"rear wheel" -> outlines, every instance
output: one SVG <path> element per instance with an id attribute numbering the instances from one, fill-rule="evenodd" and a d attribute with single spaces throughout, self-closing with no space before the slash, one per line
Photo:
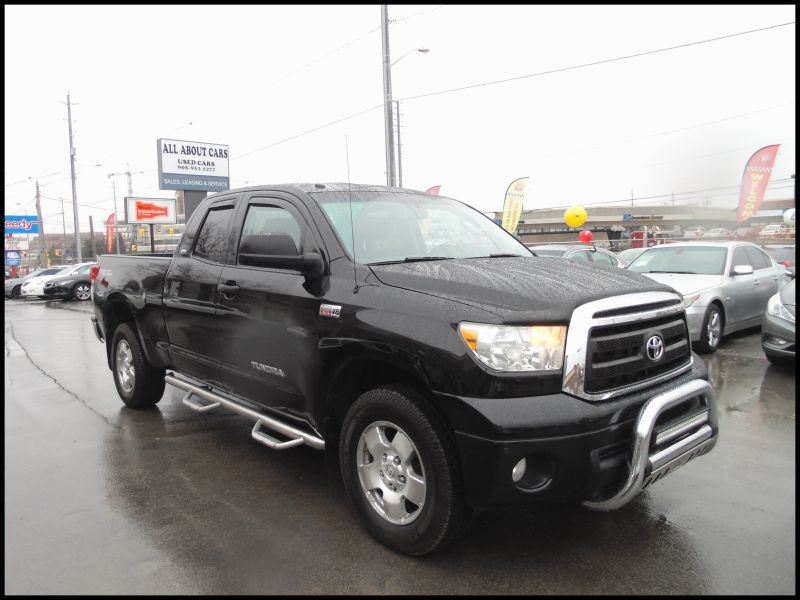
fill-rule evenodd
<path id="1" fill-rule="evenodd" d="M 712 304 L 707 310 L 703 323 L 700 340 L 695 347 L 700 353 L 711 353 L 715 352 L 719 345 L 723 335 L 724 323 L 721 311 L 717 305 Z"/>
<path id="2" fill-rule="evenodd" d="M 143 408 L 152 406 L 159 402 L 165 389 L 165 370 L 156 368 L 149 364 L 145 356 L 137 335 L 130 325 L 126 323 L 121 325 L 115 330 L 111 349 L 112 355 L 112 368 L 116 388 L 125 405 L 131 408 Z"/>
<path id="3" fill-rule="evenodd" d="M 346 415 L 340 440 L 340 465 L 345 488 L 371 534 L 382 543 L 395 550 L 412 555 L 426 554 L 453 541 L 465 530 L 470 518 L 469 508 L 465 504 L 455 445 L 447 428 L 416 392 L 408 388 L 388 387 L 368 391 L 357 399 Z"/>
<path id="4" fill-rule="evenodd" d="M 81 282 L 76 285 L 73 290 L 73 296 L 75 300 L 80 301 L 84 301 L 89 300 L 91 291 L 89 283 Z"/>

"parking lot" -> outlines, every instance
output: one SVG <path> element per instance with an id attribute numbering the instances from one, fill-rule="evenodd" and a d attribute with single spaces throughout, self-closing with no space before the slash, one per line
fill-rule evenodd
<path id="1" fill-rule="evenodd" d="M 170 386 L 155 410 L 133 411 L 122 406 L 105 361 L 105 347 L 97 341 L 89 324 L 90 303 L 5 300 L 5 591 L 10 594 L 155 594 L 324 594 L 795 594 L 795 376 L 793 368 L 771 366 L 762 353 L 757 329 L 726 337 L 717 353 L 705 358 L 719 402 L 720 440 L 714 451 L 655 484 L 622 510 L 600 515 L 572 505 L 507 507 L 481 514 L 460 544 L 417 560 L 381 547 L 360 525 L 337 476 L 325 466 L 322 454 L 305 446 L 281 452 L 273 452 L 250 440 L 250 421 L 224 410 L 199 415 L 180 404 L 180 391 Z"/>

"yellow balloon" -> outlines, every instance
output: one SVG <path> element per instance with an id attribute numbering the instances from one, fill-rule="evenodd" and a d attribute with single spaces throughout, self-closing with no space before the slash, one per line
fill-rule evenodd
<path id="1" fill-rule="evenodd" d="M 577 228 L 584 224 L 587 218 L 587 213 L 583 207 L 574 206 L 567 209 L 564 214 L 564 221 L 566 225 L 572 228 Z"/>

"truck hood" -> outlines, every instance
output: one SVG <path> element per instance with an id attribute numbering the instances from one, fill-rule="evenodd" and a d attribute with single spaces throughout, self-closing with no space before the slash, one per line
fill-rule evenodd
<path id="1" fill-rule="evenodd" d="M 670 286 L 682 295 L 688 295 L 708 288 L 722 285 L 723 281 L 722 275 L 687 274 L 669 273 L 643 273 L 643 275 L 657 282 Z"/>
<path id="2" fill-rule="evenodd" d="M 567 322 L 576 307 L 587 302 L 611 296 L 650 291 L 673 291 L 667 287 L 638 274 L 623 269 L 598 267 L 558 258 L 525 257 L 457 259 L 389 265 L 374 265 L 370 267 L 377 278 L 386 285 L 427 294 L 482 309 L 498 315 L 505 322 Z"/>

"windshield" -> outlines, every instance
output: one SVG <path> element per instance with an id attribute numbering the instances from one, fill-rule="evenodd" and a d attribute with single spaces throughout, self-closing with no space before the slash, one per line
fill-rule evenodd
<path id="1" fill-rule="evenodd" d="M 643 273 L 678 273 L 716 275 L 723 274 L 726 258 L 727 248 L 706 246 L 676 247 L 651 248 L 644 252 L 628 266 L 628 270 Z"/>
<path id="2" fill-rule="evenodd" d="M 531 252 L 520 242 L 482 214 L 462 203 L 449 198 L 402 192 L 353 190 L 352 195 L 352 225 L 351 220 L 350 192 L 312 192 L 311 195 L 323 209 L 348 254 L 355 252 L 355 260 L 363 264 L 484 257 L 500 255 L 532 256 Z"/>

